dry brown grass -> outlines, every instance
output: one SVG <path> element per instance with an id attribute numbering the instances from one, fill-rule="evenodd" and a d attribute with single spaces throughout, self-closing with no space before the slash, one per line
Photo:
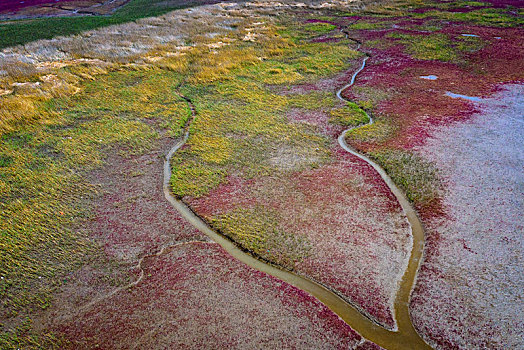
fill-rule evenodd
<path id="1" fill-rule="evenodd" d="M 21 46 L 4 49 L 0 54 L 0 135 L 15 130 L 21 125 L 49 121 L 53 116 L 39 108 L 52 98 L 77 94 L 82 81 L 95 79 L 99 75 L 122 69 L 144 69 L 155 66 L 182 73 L 190 73 L 190 82 L 209 83 L 221 80 L 232 70 L 239 67 L 240 61 L 244 64 L 282 55 L 285 50 L 293 45 L 292 41 L 281 38 L 276 40 L 276 29 L 266 24 L 272 20 L 265 15 L 268 10 L 273 11 L 275 3 L 271 2 L 257 3 L 246 4 L 223 4 L 204 6 L 199 8 L 175 11 L 156 18 L 145 18 L 134 22 L 88 31 L 72 37 L 61 37 L 50 40 L 41 40 Z M 241 50 L 228 48 L 229 44 L 238 40 L 257 43 L 264 53 L 263 58 L 251 48 Z M 280 7 L 288 9 L 318 6 L 313 2 L 299 5 L 293 2 L 284 2 Z M 332 2 L 328 7 L 339 6 Z"/>
<path id="2" fill-rule="evenodd" d="M 243 16 L 236 17 L 226 13 L 223 7 L 216 5 L 203 8 L 197 11 L 187 10 L 173 12 L 157 18 L 147 18 L 134 22 L 86 32 L 76 36 L 37 41 L 23 46 L 5 49 L 0 54 L 0 135 L 15 130 L 21 125 L 39 122 L 45 123 L 54 117 L 50 114 L 42 111 L 41 105 L 55 97 L 69 96 L 78 92 L 82 81 L 93 80 L 99 75 L 122 69 L 147 69 L 152 66 L 157 66 L 178 72 L 188 72 L 190 62 L 202 61 L 191 68 L 193 81 L 211 82 L 218 80 L 226 73 L 237 66 L 240 61 L 257 59 L 252 52 L 245 53 L 227 49 L 217 51 L 216 56 L 209 53 L 245 35 L 245 29 L 249 20 Z"/>

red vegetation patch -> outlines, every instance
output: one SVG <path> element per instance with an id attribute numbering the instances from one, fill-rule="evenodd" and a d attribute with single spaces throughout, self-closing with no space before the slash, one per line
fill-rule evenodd
<path id="1" fill-rule="evenodd" d="M 524 47 L 522 39 L 524 33 L 524 29 L 492 29 L 474 28 L 470 31 L 482 37 L 492 37 L 490 45 L 468 56 L 468 60 L 473 68 L 477 73 L 476 85 L 481 84 L 483 80 L 485 85 L 490 85 L 492 90 L 496 84 L 524 81 L 524 72 L 522 68 L 522 63 L 524 60 Z M 490 92 L 488 87 L 485 92 Z M 500 37 L 500 39 L 495 38 Z"/>
<path id="2" fill-rule="evenodd" d="M 515 250 L 518 244 L 501 243 L 496 228 L 490 228 L 491 222 L 499 219 L 498 227 L 505 227 L 519 220 L 504 220 L 509 212 L 514 212 L 514 195 L 507 197 L 504 204 L 497 202 L 510 181 L 500 181 L 503 171 L 496 176 L 491 175 L 496 169 L 505 169 L 518 155 L 518 151 L 503 152 L 504 148 L 521 145 L 509 139 L 488 152 L 489 138 L 499 134 L 509 135 L 519 133 L 515 129 L 500 133 L 492 124 L 501 122 L 495 115 L 485 124 L 494 130 L 480 140 L 475 140 L 474 133 L 483 134 L 474 126 L 466 135 L 472 138 L 469 145 L 450 139 L 433 150 L 445 162 L 453 162 L 449 169 L 439 169 L 456 171 L 454 180 L 442 178 L 453 195 L 442 193 L 443 198 L 436 198 L 432 205 L 416 209 L 426 228 L 425 260 L 419 272 L 419 278 L 411 303 L 414 323 L 421 334 L 439 348 L 521 348 L 521 315 L 513 309 L 519 295 L 507 290 L 521 290 L 518 268 L 514 271 L 511 262 L 500 263 L 518 255 Z M 343 94 L 352 101 L 372 101 L 375 120 L 384 119 L 396 128 L 387 138 L 366 142 L 354 142 L 355 147 L 366 152 L 389 148 L 420 151 L 435 135 L 438 130 L 449 129 L 449 133 L 470 123 L 484 101 L 474 102 L 464 98 L 450 98 L 447 92 L 485 99 L 495 93 L 505 83 L 524 81 L 522 66 L 524 59 L 523 30 L 512 28 L 494 28 L 449 23 L 439 32 L 442 46 L 451 41 L 455 51 L 449 63 L 411 58 L 403 45 L 395 45 L 392 38 L 386 38 L 393 30 L 361 30 L 352 32 L 363 42 L 363 46 L 371 55 L 366 68 L 357 78 L 355 86 Z M 495 159 L 470 167 L 474 162 L 462 159 L 475 148 L 479 148 L 478 154 L 483 160 L 487 153 L 501 152 Z M 414 25 L 425 25 L 425 19 L 415 21 L 409 20 L 395 23 L 400 27 L 394 32 L 412 35 L 419 32 L 404 30 Z M 509 229 L 499 228 L 506 236 L 515 236 L 514 224 Z M 463 178 L 470 172 L 477 172 L 478 178 L 473 182 Z M 388 97 L 373 102 L 373 97 L 385 91 Z M 424 52 L 432 47 L 428 45 L 417 48 Z M 461 192 L 467 192 L 470 198 L 457 196 Z M 436 80 L 420 78 L 431 75 L 437 76 Z M 508 171 L 513 180 L 519 176 Z M 420 34 L 431 39 L 432 33 Z M 476 35 L 466 39 L 462 34 Z M 474 185 L 485 182 L 483 186 Z"/>
<path id="3" fill-rule="evenodd" d="M 389 95 L 372 106 L 375 120 L 385 120 L 396 129 L 385 138 L 353 144 L 360 150 L 401 149 L 417 153 L 438 167 L 439 177 L 446 187 L 432 205 L 417 209 L 426 229 L 425 255 L 411 302 L 413 321 L 421 335 L 439 349 L 502 348 L 522 348 L 522 315 L 514 309 L 522 289 L 518 265 L 518 236 L 522 230 L 515 202 L 515 181 L 522 171 L 519 153 L 521 128 L 517 127 L 521 113 L 512 108 L 516 103 L 519 89 L 514 89 L 503 102 L 489 98 L 505 84 L 524 81 L 522 66 L 524 59 L 523 30 L 519 28 L 493 28 L 476 25 L 447 23 L 440 31 L 432 19 L 396 21 L 398 37 L 406 43 L 410 35 L 425 36 L 429 39 L 416 41 L 412 46 L 397 45 L 391 31 L 361 30 L 353 32 L 363 42 L 363 46 L 371 55 L 366 68 L 359 76 L 354 87 L 344 93 L 351 100 L 366 100 L 374 102 L 372 97 L 384 91 Z M 489 103 L 496 107 L 480 126 L 477 122 L 479 109 Z M 440 57 L 430 50 L 449 49 L 448 62 L 430 61 Z M 425 34 L 405 29 L 427 23 L 434 32 Z M 479 98 L 473 102 L 463 97 L 450 98 L 446 92 Z M 499 8 L 513 2 L 495 2 Z M 410 54 L 417 56 L 428 60 L 415 60 Z M 437 80 L 420 78 L 435 75 Z M 514 237 L 512 243 L 501 238 Z"/>
<path id="4" fill-rule="evenodd" d="M 142 255 L 147 254 L 172 241 L 198 240 L 204 240 L 208 238 L 183 219 L 180 215 L 165 199 L 162 187 L 163 175 L 159 169 L 163 168 L 162 151 L 157 151 L 140 157 L 124 158 L 118 155 L 113 155 L 106 161 L 112 165 L 93 174 L 93 182 L 98 183 L 105 189 L 109 189 L 97 202 L 93 220 L 89 228 L 91 236 L 101 241 L 105 248 L 106 253 L 110 256 L 133 261 Z M 167 148 L 171 140 L 166 140 L 162 148 Z"/>
<path id="5" fill-rule="evenodd" d="M 71 343 L 71 348 L 80 349 L 96 347 L 109 348 L 183 348 L 190 349 L 213 348 L 291 348 L 348 349 L 355 348 L 362 338 L 326 307 L 311 296 L 302 291 L 265 274 L 248 267 L 228 255 L 218 245 L 209 243 L 189 243 L 168 249 L 164 254 L 146 259 L 143 263 L 144 279 L 136 286 L 122 291 L 101 301 L 72 319 L 56 327 Z"/>
<path id="6" fill-rule="evenodd" d="M 204 198 L 191 200 L 191 206 L 200 215 L 207 218 L 215 215 L 220 212 L 226 212 L 231 211 L 238 207 L 252 207 L 256 205 L 256 201 L 249 192 L 248 188 L 253 184 L 255 180 L 246 180 L 237 176 L 229 176 L 227 182 L 221 184 L 213 190 Z M 234 202 L 230 198 L 235 198 Z"/>
<path id="7" fill-rule="evenodd" d="M 485 47 L 474 53 L 464 54 L 467 64 L 456 64 L 447 62 L 415 60 L 406 55 L 398 45 L 383 49 L 375 48 L 371 50 L 372 57 L 367 67 L 358 77 L 356 86 L 392 91 L 392 97 L 377 106 L 374 111 L 376 115 L 386 115 L 394 119 L 395 126 L 399 128 L 392 139 L 385 140 L 381 144 L 355 143 L 358 149 L 369 151 L 385 146 L 406 149 L 424 144 L 432 127 L 466 120 L 474 113 L 478 111 L 470 101 L 461 98 L 453 99 L 446 95 L 446 91 L 476 97 L 484 97 L 494 92 L 500 83 L 516 81 L 524 79 L 520 65 L 524 58 L 524 47 L 521 42 L 522 30 L 518 29 L 484 28 L 486 27 L 459 25 L 461 26 L 448 26 L 443 32 L 453 36 L 460 36 L 464 33 L 477 35 L 488 42 Z M 365 95 L 355 93 L 350 88 L 344 92 L 345 97 L 352 100 L 365 99 Z M 382 38 L 386 33 L 362 32 L 358 34 L 368 39 Z M 421 79 L 420 76 L 433 75 L 439 77 L 435 80 Z"/>
<path id="8" fill-rule="evenodd" d="M 311 246 L 310 256 L 295 264 L 295 271 L 332 288 L 362 309 L 371 317 L 390 327 L 394 325 L 392 307 L 397 281 L 401 278 L 410 246 L 410 235 L 408 225 L 394 196 L 372 167 L 342 150 L 336 145 L 333 151 L 334 162 L 322 167 L 277 178 L 262 178 L 248 181 L 230 177 L 228 183 L 210 192 L 207 196 L 190 200 L 191 207 L 198 213 L 210 219 L 241 208 L 245 209 L 263 206 L 279 213 L 278 226 L 281 230 L 306 239 Z"/>
<path id="9" fill-rule="evenodd" d="M 380 40 L 385 46 L 377 45 L 367 48 L 372 56 L 366 68 L 357 78 L 355 86 L 344 91 L 343 95 L 351 101 L 373 100 L 374 96 L 384 91 L 388 96 L 374 104 L 373 113 L 376 120 L 384 118 L 395 130 L 386 137 L 375 141 L 355 138 L 352 142 L 353 146 L 365 152 L 370 152 L 388 148 L 411 150 L 424 144 L 435 128 L 469 120 L 474 113 L 478 112 L 478 106 L 473 102 L 463 98 L 452 98 L 446 95 L 447 92 L 480 98 L 487 97 L 496 91 L 501 83 L 524 81 L 521 63 L 524 59 L 524 46 L 521 41 L 523 30 L 511 28 L 493 28 L 460 24 L 450 24 L 439 32 L 451 38 L 464 38 L 462 34 L 476 35 L 484 47 L 474 52 L 459 52 L 460 58 L 457 63 L 414 59 L 405 52 L 402 45 L 390 46 L 391 40 L 385 37 L 390 31 L 360 31 L 356 32 L 365 45 L 368 40 Z M 437 198 L 432 204 L 417 208 L 421 217 L 427 220 L 445 216 L 441 203 L 441 199 Z M 398 22 L 399 32 L 408 33 L 401 28 L 415 24 L 423 25 L 425 20 Z M 437 80 L 424 79 L 420 77 L 435 75 Z"/>

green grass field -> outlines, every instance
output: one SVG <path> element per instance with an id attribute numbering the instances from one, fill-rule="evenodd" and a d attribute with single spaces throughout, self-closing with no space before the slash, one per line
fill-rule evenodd
<path id="1" fill-rule="evenodd" d="M 109 16 L 98 16 L 68 17 L 47 18 L 28 20 L 10 21 L 9 24 L 0 25 L 0 49 L 25 43 L 41 39 L 49 39 L 58 36 L 62 36 L 73 35 L 84 31 L 106 26 L 134 21 L 142 18 L 159 16 L 172 10 L 200 5 L 208 3 L 213 3 L 213 1 L 191 0 L 187 1 L 173 0 L 132 0 Z"/>

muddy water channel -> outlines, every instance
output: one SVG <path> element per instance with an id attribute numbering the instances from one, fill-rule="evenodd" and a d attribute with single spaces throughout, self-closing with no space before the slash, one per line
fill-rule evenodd
<path id="1" fill-rule="evenodd" d="M 269 274 L 309 293 L 314 296 L 328 307 L 363 337 L 386 349 L 431 349 L 416 332 L 409 316 L 409 300 L 422 255 L 424 244 L 424 233 L 422 225 L 415 212 L 405 196 L 381 167 L 367 157 L 352 149 L 345 141 L 345 134 L 353 129 L 345 130 L 338 138 L 339 144 L 343 149 L 368 163 L 375 169 L 385 182 L 397 199 L 409 221 L 413 237 L 413 245 L 408 266 L 404 274 L 395 299 L 395 317 L 397 324 L 397 331 L 388 330 L 377 324 L 365 316 L 354 306 L 346 301 L 335 292 L 322 285 L 288 271 L 283 270 L 266 262 L 260 260 L 237 246 L 233 241 L 219 233 L 215 232 L 210 226 L 184 203 L 173 196 L 170 189 L 171 167 L 170 162 L 172 157 L 186 142 L 189 137 L 189 126 L 195 115 L 195 109 L 190 100 L 182 96 L 191 107 L 192 117 L 186 125 L 184 137 L 175 145 L 171 149 L 164 160 L 164 179 L 163 188 L 166 199 L 195 227 L 219 244 L 231 255 L 246 264 L 258 270 Z M 353 85 L 359 73 L 365 69 L 366 62 L 370 57 L 366 56 L 358 70 L 353 74 L 350 83 L 340 89 L 336 94 L 339 99 L 346 102 L 341 93 Z M 374 123 L 370 115 L 368 124 Z"/>

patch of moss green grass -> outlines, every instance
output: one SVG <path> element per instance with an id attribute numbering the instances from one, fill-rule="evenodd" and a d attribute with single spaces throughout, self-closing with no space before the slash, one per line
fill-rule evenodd
<path id="1" fill-rule="evenodd" d="M 374 87 L 366 86 L 352 86 L 352 92 L 356 94 L 358 98 L 357 104 L 362 108 L 366 110 L 371 110 L 376 107 L 379 103 L 388 99 L 394 94 L 394 91 L 388 91 Z"/>
<path id="2" fill-rule="evenodd" d="M 349 25 L 347 28 L 353 30 L 371 30 L 382 29 L 392 27 L 390 26 L 394 23 L 388 22 L 373 22 L 361 20 L 357 22 Z"/>
<path id="3" fill-rule="evenodd" d="M 304 238 L 287 233 L 279 227 L 278 222 L 280 221 L 278 212 L 272 211 L 260 206 L 246 209 L 241 208 L 216 217 L 212 221 L 212 225 L 220 231 L 229 236 L 248 250 L 269 261 L 277 262 L 288 269 L 292 269 L 295 263 L 307 257 L 311 248 L 308 242 Z"/>
<path id="4" fill-rule="evenodd" d="M 409 29 L 418 30 L 418 31 L 435 32 L 442 30 L 442 26 L 440 25 L 428 23 L 421 25 L 415 25 L 410 27 Z"/>
<path id="5" fill-rule="evenodd" d="M 368 5 L 363 13 L 355 14 L 359 16 L 365 15 L 371 17 L 385 17 L 389 18 L 396 17 L 402 17 L 407 16 L 410 10 L 415 8 L 422 7 L 419 1 L 413 0 L 393 0 L 382 3 L 377 3 Z"/>
<path id="6" fill-rule="evenodd" d="M 383 117 L 374 120 L 373 124 L 368 124 L 352 130 L 347 133 L 348 140 L 352 140 L 360 142 L 372 143 L 376 143 L 381 144 L 392 138 L 395 134 L 396 128 L 392 121 L 389 118 Z"/>
<path id="7" fill-rule="evenodd" d="M 306 23 L 307 18 L 317 20 L 324 20 L 328 22 L 334 18 L 330 17 L 320 16 L 317 14 L 313 15 L 304 14 L 304 18 L 299 22 L 290 16 L 282 16 L 277 29 L 277 34 L 291 43 L 299 43 L 304 44 L 304 42 L 309 42 L 313 39 L 320 37 L 325 37 L 327 36 L 335 38 L 344 38 L 344 35 L 340 31 L 336 30 L 337 27 L 333 24 L 321 22 L 313 23 Z"/>
<path id="8" fill-rule="evenodd" d="M 284 41 L 294 44 L 294 47 L 289 47 L 280 54 L 276 59 L 278 62 L 289 64 L 302 75 L 309 75 L 316 79 L 320 76 L 324 76 L 331 75 L 347 67 L 349 61 L 361 56 L 362 54 L 350 48 L 352 41 L 344 39 L 334 43 L 312 42 L 311 40 L 316 37 L 315 32 L 308 29 L 312 24 L 305 24 L 295 19 L 284 19 L 281 26 L 287 29 L 279 32 Z M 332 36 L 340 36 L 340 31 L 330 31 Z M 316 26 L 324 23 L 315 23 Z"/>
<path id="9" fill-rule="evenodd" d="M 0 23 L 0 49 L 11 46 L 23 44 L 40 39 L 50 39 L 57 36 L 64 36 L 76 34 L 84 31 L 102 27 L 134 21 L 141 18 L 159 16 L 170 11 L 177 9 L 197 6 L 202 3 L 198 1 L 187 2 L 180 6 L 180 2 L 172 0 L 131 0 L 130 2 L 118 9 L 111 16 L 93 16 L 50 18 L 28 20 L 10 21 L 8 25 Z"/>
<path id="10" fill-rule="evenodd" d="M 74 229 L 90 216 L 89 200 L 97 195 L 97 188 L 87 182 L 85 175 L 103 164 L 106 151 L 117 145 L 123 157 L 142 153 L 151 147 L 154 141 L 161 137 L 177 135 L 190 114 L 186 102 L 180 99 L 174 89 L 181 79 L 177 73 L 158 70 L 151 70 L 146 72 L 128 71 L 117 71 L 85 84 L 82 92 L 73 96 L 54 99 L 40 105 L 40 109 L 53 110 L 56 119 L 48 124 L 22 125 L 15 131 L 1 136 L 0 151 L 3 160 L 0 169 L 0 294 L 2 317 L 7 319 L 49 307 L 53 291 L 60 287 L 66 274 L 97 256 L 96 244 Z M 33 341 L 30 334 L 25 336 L 17 331 L 8 331 L 0 325 L 1 348 L 9 348 L 24 341 Z"/>
<path id="11" fill-rule="evenodd" d="M 305 26 L 306 30 L 314 32 L 325 33 L 330 32 L 336 29 L 336 26 L 332 24 L 319 22 L 320 23 L 311 23 Z"/>
<path id="12" fill-rule="evenodd" d="M 490 3 L 473 1 L 465 1 L 463 2 L 455 2 L 456 5 L 461 6 L 479 7 L 488 6 L 490 5 Z"/>
<path id="13" fill-rule="evenodd" d="M 435 60 L 449 62 L 449 61 L 459 63 L 464 60 L 465 54 L 477 51 L 483 48 L 487 43 L 479 37 L 471 37 L 459 36 L 451 37 L 450 35 L 441 33 L 435 33 L 428 35 L 411 34 L 395 32 L 392 32 L 385 37 L 394 40 L 393 43 L 399 43 L 405 46 L 407 52 L 417 59 L 426 60 Z"/>
<path id="14" fill-rule="evenodd" d="M 475 52 L 481 49 L 487 45 L 485 41 L 478 37 L 471 37 L 459 36 L 455 39 L 455 43 L 454 45 L 456 49 L 462 53 Z"/>
<path id="15" fill-rule="evenodd" d="M 304 44 L 293 50 L 293 55 L 284 59 L 291 61 L 293 65 L 300 73 L 312 75 L 315 77 L 331 75 L 346 68 L 350 60 L 357 58 L 362 54 L 350 48 L 346 40 L 336 44 L 330 43 L 326 45 L 325 43 L 310 43 Z"/>
<path id="16" fill-rule="evenodd" d="M 416 154 L 407 151 L 399 150 L 384 150 L 380 151 L 371 152 L 370 156 L 380 164 L 403 191 L 409 200 L 419 207 L 430 205 L 439 195 L 441 188 L 437 170 L 431 162 L 426 161 Z"/>
<path id="17" fill-rule="evenodd" d="M 383 50 L 393 46 L 393 43 L 389 40 L 384 40 L 382 37 L 381 39 L 369 40 L 364 41 L 362 45 L 364 49 L 371 48 L 381 49 Z"/>
<path id="18" fill-rule="evenodd" d="M 291 49 L 289 48 L 283 52 L 283 54 L 245 68 L 238 74 L 251 79 L 256 79 L 262 83 L 276 85 L 297 83 L 307 81 L 307 77 L 316 79 L 320 76 L 328 76 L 347 67 L 347 62 L 362 55 L 349 47 L 349 41 L 344 40 L 339 43 L 324 43 L 302 42 Z"/>
<path id="19" fill-rule="evenodd" d="M 327 108 L 333 108 L 338 102 L 337 98 L 332 92 L 318 91 L 314 91 L 304 94 L 292 94 L 287 96 L 288 103 L 295 108 L 299 108 L 309 110 L 319 110 Z"/>
<path id="20" fill-rule="evenodd" d="M 428 60 L 451 61 L 457 58 L 456 52 L 449 37 L 445 34 L 437 33 L 429 35 L 415 35 L 395 32 L 387 35 L 388 38 L 395 39 L 400 43 L 406 46 L 409 53 L 415 58 L 423 60 Z"/>
<path id="21" fill-rule="evenodd" d="M 359 106 L 353 102 L 347 102 L 346 106 L 340 108 L 334 109 L 330 111 L 331 116 L 329 120 L 331 123 L 341 125 L 347 127 L 355 127 L 359 125 L 369 123 L 369 118 L 366 112 Z"/>

